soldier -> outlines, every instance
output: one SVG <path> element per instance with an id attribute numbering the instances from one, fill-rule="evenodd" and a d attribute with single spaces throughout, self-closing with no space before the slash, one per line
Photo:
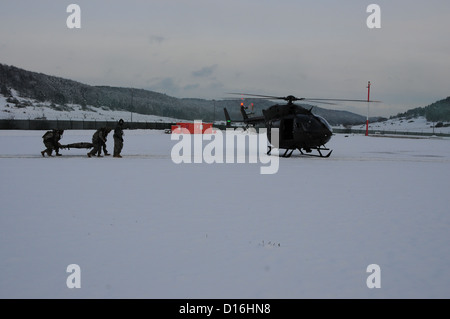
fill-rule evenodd
<path id="1" fill-rule="evenodd" d="M 61 143 L 60 145 L 59 140 L 63 137 L 64 131 L 65 130 L 61 129 L 58 132 L 58 134 L 56 144 L 55 153 L 56 151 L 56 156 L 61 156 L 61 154 L 59 154 L 59 150 L 61 146 Z"/>
<path id="2" fill-rule="evenodd" d="M 114 153 L 113 157 L 119 158 L 123 157 L 120 154 L 123 147 L 123 134 L 124 136 L 123 130 L 123 126 L 124 122 L 123 119 L 120 119 L 114 131 L 114 136 L 113 134 L 114 140 Z"/>
<path id="3" fill-rule="evenodd" d="M 106 145 L 107 137 L 109 133 L 110 133 L 112 129 L 110 128 L 105 127 L 103 128 L 104 136 L 104 143 L 103 140 L 100 140 L 101 146 L 103 148 L 103 152 L 105 156 L 109 156 L 110 155 L 107 150 Z M 99 157 L 101 157 L 101 149 L 100 146 L 97 155 Z"/>
<path id="4" fill-rule="evenodd" d="M 88 157 L 91 157 L 93 155 L 95 156 L 96 154 L 101 152 L 101 149 L 104 142 L 106 145 L 105 132 L 105 128 L 99 128 L 93 135 L 92 139 L 93 149 L 88 153 L 87 154 Z M 99 153 L 98 156 L 98 157 L 102 157 Z"/>
<path id="5" fill-rule="evenodd" d="M 42 136 L 44 145 L 46 146 L 46 149 L 41 152 L 41 156 L 45 157 L 46 152 L 48 156 L 52 156 L 52 153 L 54 149 L 55 151 L 55 155 L 57 156 L 61 156 L 60 152 L 59 154 L 59 149 L 61 145 L 59 141 L 62 137 L 64 130 L 60 130 L 54 129 L 50 131 L 48 131 Z"/>

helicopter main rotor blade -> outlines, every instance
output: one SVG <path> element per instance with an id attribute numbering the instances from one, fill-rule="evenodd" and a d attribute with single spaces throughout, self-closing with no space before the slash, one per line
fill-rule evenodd
<path id="1" fill-rule="evenodd" d="M 228 94 L 244 96 L 254 97 L 258 97 L 264 99 L 286 99 L 283 97 L 272 96 L 264 95 L 253 94 L 241 93 L 226 93 Z"/>
<path id="2" fill-rule="evenodd" d="M 242 99 L 249 100 L 268 100 L 273 99 L 275 98 L 259 97 L 254 97 L 250 96 L 252 97 L 247 97 L 237 98 L 239 97 L 231 98 L 229 97 L 225 98 L 222 99 L 226 100 L 235 100 L 233 101 L 240 100 L 244 100 Z"/>
<path id="3" fill-rule="evenodd" d="M 262 99 L 276 99 L 283 100 L 291 102 L 298 101 L 309 101 L 319 103 L 328 104 L 320 101 L 324 101 L 345 102 L 366 102 L 379 103 L 382 101 L 378 101 L 370 100 L 371 101 L 356 99 L 342 99 L 320 98 L 298 98 L 292 95 L 291 95 L 284 97 L 275 96 L 261 95 L 256 94 L 238 93 L 229 93 L 227 94 L 239 95 L 243 97 L 245 96 L 261 98 Z"/>
<path id="4" fill-rule="evenodd" d="M 336 103 L 335 103 L 320 101 L 306 99 L 302 101 L 305 101 L 315 103 L 323 104 L 332 105 L 336 105 Z"/>
<path id="5" fill-rule="evenodd" d="M 312 101 L 335 101 L 352 102 L 368 102 L 379 103 L 382 101 L 369 100 L 351 99 L 339 99 L 315 98 L 305 98 L 301 100 Z"/>

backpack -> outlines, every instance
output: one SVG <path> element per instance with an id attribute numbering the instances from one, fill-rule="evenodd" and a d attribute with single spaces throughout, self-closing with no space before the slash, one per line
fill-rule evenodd
<path id="1" fill-rule="evenodd" d="M 53 133 L 52 131 L 48 131 L 41 137 L 45 140 L 53 138 Z"/>

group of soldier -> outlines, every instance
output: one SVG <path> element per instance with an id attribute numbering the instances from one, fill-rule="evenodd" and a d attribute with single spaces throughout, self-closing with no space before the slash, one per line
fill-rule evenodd
<path id="1" fill-rule="evenodd" d="M 47 148 L 40 153 L 44 158 L 46 153 L 50 157 L 55 150 L 55 156 L 61 156 L 59 150 L 63 147 L 59 142 L 63 135 L 64 130 L 60 129 L 55 129 L 46 132 L 42 137 L 44 145 Z M 106 146 L 107 136 L 113 129 L 106 127 L 101 128 L 97 129 L 92 138 L 92 150 L 86 154 L 89 157 L 95 156 L 102 157 L 101 152 L 103 150 L 104 155 L 109 156 Z M 123 119 L 120 119 L 117 124 L 113 134 L 114 142 L 114 148 L 113 157 L 122 158 L 121 153 L 123 146 L 123 127 L 124 123 Z"/>

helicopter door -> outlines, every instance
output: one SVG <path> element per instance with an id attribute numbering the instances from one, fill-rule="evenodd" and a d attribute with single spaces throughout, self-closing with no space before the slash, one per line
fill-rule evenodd
<path id="1" fill-rule="evenodd" d="M 293 118 L 291 119 L 286 119 L 282 120 L 281 131 L 281 138 L 284 140 L 290 140 L 294 138 L 293 133 L 294 124 L 294 120 Z"/>

